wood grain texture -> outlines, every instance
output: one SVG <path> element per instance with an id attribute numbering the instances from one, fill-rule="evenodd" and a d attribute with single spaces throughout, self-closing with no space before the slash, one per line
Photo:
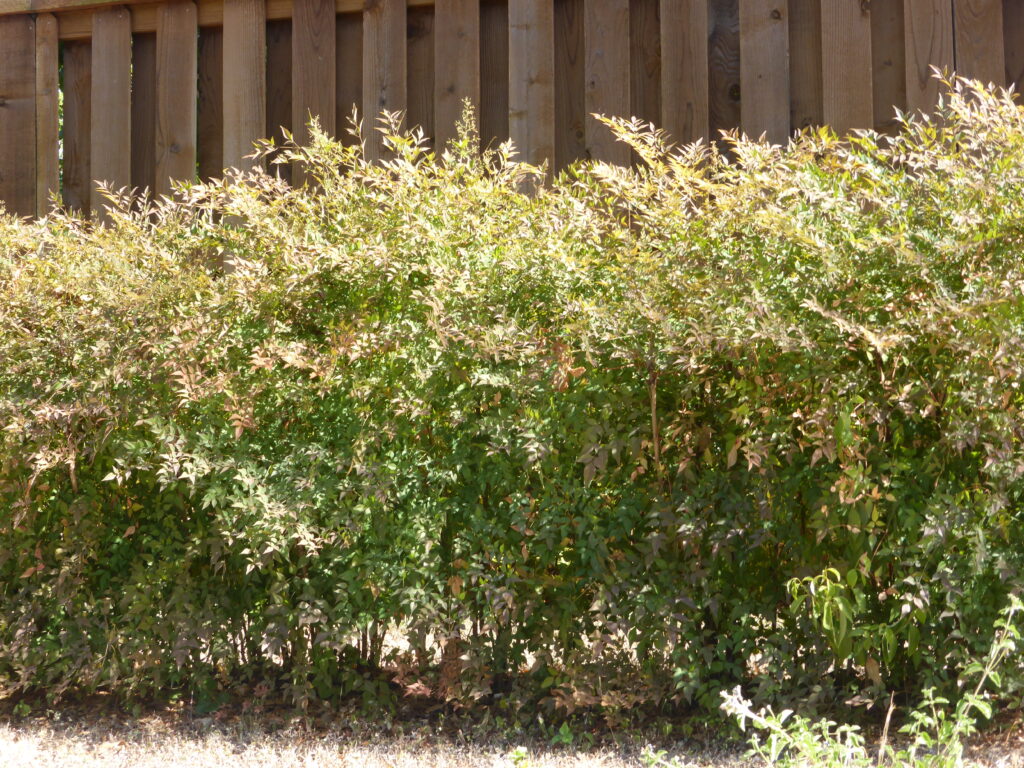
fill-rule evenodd
<path id="1" fill-rule="evenodd" d="M 554 61 L 555 83 L 555 171 L 559 170 L 587 154 L 584 128 L 585 108 L 584 93 L 583 0 L 554 0 Z"/>
<path id="2" fill-rule="evenodd" d="M 36 120 L 35 87 L 35 30 L 32 18 L 28 16 L 0 17 L 0 50 L 3 56 L 3 65 L 0 69 L 0 199 L 8 212 L 21 216 L 36 216 L 36 153 L 34 144 Z"/>
<path id="3" fill-rule="evenodd" d="M 473 104 L 475 117 L 479 121 L 480 87 L 480 0 L 437 0 L 435 7 L 434 37 L 435 43 L 434 75 L 435 95 L 435 132 L 437 148 L 441 148 L 457 136 L 456 123 L 461 119 L 464 99 L 469 99 Z"/>
<path id="4" fill-rule="evenodd" d="M 197 170 L 200 179 L 205 181 L 221 176 L 224 167 L 223 132 L 223 108 L 224 104 L 223 89 L 223 34 L 220 28 L 200 29 L 199 37 L 198 60 L 197 141 Z"/>
<path id="5" fill-rule="evenodd" d="M 354 107 L 362 120 L 362 48 L 363 42 L 362 15 L 358 13 L 350 13 L 337 16 L 336 40 L 337 82 L 338 89 L 336 126 L 340 138 L 345 145 L 355 144 L 355 137 L 351 134 L 351 122 Z"/>
<path id="6" fill-rule="evenodd" d="M 709 25 L 709 118 L 711 137 L 718 142 L 721 132 L 740 128 L 741 115 L 739 9 L 738 0 L 720 0 L 710 6 Z"/>
<path id="7" fill-rule="evenodd" d="M 366 6 L 363 16 L 363 64 L 362 69 L 363 89 L 364 136 L 367 158 L 372 161 L 381 159 L 384 154 L 382 135 L 377 129 L 382 111 L 404 111 L 407 107 L 407 10 L 405 0 L 372 0 Z"/>
<path id="8" fill-rule="evenodd" d="M 292 39 L 291 22 L 288 20 L 268 21 L 266 33 L 267 50 L 265 72 L 267 93 L 266 106 L 266 123 L 264 135 L 274 139 L 279 146 L 284 142 L 285 132 L 290 132 L 292 128 Z M 291 181 L 292 169 L 289 164 L 272 162 L 279 151 L 268 159 L 268 170 L 273 174 L 287 181 Z"/>
<path id="9" fill-rule="evenodd" d="M 547 164 L 550 172 L 554 161 L 555 129 L 554 108 L 554 43 L 553 8 L 550 0 L 509 0 L 509 132 L 521 159 L 535 165 Z"/>
<path id="10" fill-rule="evenodd" d="M 630 102 L 629 110 L 623 117 L 636 117 L 661 128 L 661 67 L 660 0 L 630 0 L 629 16 Z"/>
<path id="11" fill-rule="evenodd" d="M 1003 26 L 1003 0 L 954 0 L 955 63 L 957 74 L 1001 86 L 1005 85 L 1005 57 L 1003 45 L 998 43 L 1004 39 Z"/>
<path id="12" fill-rule="evenodd" d="M 146 190 L 153 194 L 155 186 L 156 116 L 156 33 L 141 33 L 132 36 L 132 93 L 131 116 L 133 136 L 131 158 L 131 186 L 139 191 Z"/>
<path id="13" fill-rule="evenodd" d="M 130 16 L 126 7 L 116 6 L 96 11 L 93 15 L 91 100 L 91 152 L 90 171 L 91 175 L 90 206 L 93 217 L 102 216 L 105 200 L 98 190 L 97 183 L 104 182 L 115 190 L 131 185 L 131 35 Z"/>
<path id="14" fill-rule="evenodd" d="M 1003 16 L 1005 72 L 1005 81 L 1008 86 L 1013 85 L 1019 94 L 1024 86 L 1024 4 L 1018 0 L 1003 0 Z"/>
<path id="15" fill-rule="evenodd" d="M 661 86 L 661 115 L 660 124 L 676 142 L 689 143 L 702 138 L 709 139 L 709 94 L 708 5 L 706 0 L 661 0 L 660 10 Z"/>
<path id="16" fill-rule="evenodd" d="M 883 133 L 892 133 L 896 128 L 895 114 L 897 108 L 904 110 L 906 105 L 906 68 L 903 0 L 873 0 L 871 8 L 872 41 L 873 105 L 875 129 Z"/>
<path id="17" fill-rule="evenodd" d="M 224 0 L 223 51 L 223 167 L 249 169 L 258 166 L 259 162 L 248 156 L 253 153 L 253 143 L 266 134 L 267 91 L 266 82 L 266 29 L 265 6 L 263 0 Z"/>
<path id="18" fill-rule="evenodd" d="M 741 52 L 740 60 L 741 78 L 741 123 L 743 132 L 752 138 L 764 134 L 771 143 L 784 144 L 788 139 L 790 130 L 789 117 L 788 6 L 786 0 L 739 0 Z"/>
<path id="19" fill-rule="evenodd" d="M 823 124 L 822 62 L 821 15 L 821 0 L 789 0 L 790 76 L 790 121 L 793 131 Z"/>
<path id="20" fill-rule="evenodd" d="M 35 22 L 35 85 L 36 107 L 35 162 L 36 216 L 44 216 L 51 208 L 51 197 L 59 192 L 59 47 L 57 22 L 54 14 L 44 13 L 37 16 Z"/>
<path id="21" fill-rule="evenodd" d="M 332 0 L 294 0 L 292 23 L 292 123 L 296 143 L 305 144 L 309 137 L 307 126 L 312 117 L 317 119 L 322 130 L 332 136 L 336 131 L 336 44 L 335 11 Z"/>
<path id="22" fill-rule="evenodd" d="M 627 145 L 617 141 L 610 129 L 595 118 L 595 114 L 611 117 L 630 117 L 630 87 L 629 0 L 586 0 L 584 8 L 585 84 L 584 90 L 586 118 L 584 123 L 588 153 L 594 159 L 624 165 L 630 162 L 630 149 Z"/>
<path id="23" fill-rule="evenodd" d="M 405 123 L 408 128 L 421 127 L 430 147 L 434 145 L 435 129 L 435 17 L 432 8 L 416 8 L 408 10 L 407 23 L 407 106 Z"/>
<path id="24" fill-rule="evenodd" d="M 953 34 L 953 19 L 951 0 L 904 0 L 905 67 L 906 77 L 906 100 L 908 110 L 930 112 L 937 102 L 940 86 L 938 81 L 933 75 L 933 67 L 943 71 L 952 70 L 954 65 Z"/>
<path id="25" fill-rule="evenodd" d="M 172 181 L 193 181 L 196 173 L 197 119 L 197 82 L 198 30 L 195 4 L 189 0 L 174 0 L 161 5 L 158 17 L 157 44 L 157 79 L 156 168 L 155 193 L 161 195 L 172 193 Z"/>
<path id="26" fill-rule="evenodd" d="M 842 0 L 835 2 L 825 3 L 821 5 L 823 114 L 824 121 L 840 134 L 855 128 L 869 129 L 874 127 L 871 28 L 871 16 L 869 8 L 856 0 Z"/>
<path id="27" fill-rule="evenodd" d="M 509 138 L 509 52 L 508 7 L 507 0 L 481 0 L 481 43 L 480 50 L 481 96 L 480 134 L 482 147 L 495 147 Z"/>
<path id="28" fill-rule="evenodd" d="M 91 43 L 82 41 L 64 42 L 62 58 L 64 97 L 63 116 L 62 201 L 65 207 L 88 216 L 90 211 L 91 85 Z"/>

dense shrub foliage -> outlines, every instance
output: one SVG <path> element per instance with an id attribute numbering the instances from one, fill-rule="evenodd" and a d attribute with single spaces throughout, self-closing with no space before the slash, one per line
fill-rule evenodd
<path id="1" fill-rule="evenodd" d="M 806 133 L 785 149 L 737 139 L 728 156 L 700 146 L 668 151 L 657 134 L 620 124 L 642 161 L 635 170 L 584 164 L 540 190 L 535 169 L 510 161 L 508 148 L 478 153 L 471 130 L 440 158 L 393 130 L 394 159 L 383 168 L 324 138 L 279 157 L 306 163 L 317 185 L 294 189 L 269 175 L 231 176 L 145 208 L 120 197 L 102 228 L 62 214 L 36 224 L 0 219 L 0 679 L 8 687 L 97 687 L 132 694 L 177 687 L 214 706 L 222 691 L 284 691 L 299 703 L 354 694 L 373 701 L 426 692 L 461 704 L 506 697 L 564 711 L 596 706 L 613 718 L 635 706 L 688 705 L 717 709 L 721 692 L 739 684 L 760 702 L 786 695 L 821 701 L 936 685 L 952 691 L 959 671 L 990 646 L 995 617 L 1021 585 L 1024 370 L 1024 115 L 1010 98 L 958 86 L 933 119 L 908 121 L 896 138 Z"/>

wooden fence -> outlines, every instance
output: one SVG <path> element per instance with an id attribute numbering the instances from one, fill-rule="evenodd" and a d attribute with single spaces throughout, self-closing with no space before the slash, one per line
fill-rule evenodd
<path id="1" fill-rule="evenodd" d="M 19 215 L 42 215 L 55 191 L 66 205 L 89 212 L 100 204 L 93 179 L 167 192 L 172 179 L 216 177 L 227 166 L 244 166 L 254 140 L 288 127 L 302 141 L 307 115 L 316 115 L 327 130 L 342 136 L 353 104 L 366 116 L 399 109 L 438 144 L 452 137 L 463 97 L 476 103 L 484 141 L 512 138 L 528 160 L 559 167 L 581 156 L 627 163 L 629 154 L 590 113 L 642 116 L 684 142 L 735 127 L 782 142 L 796 128 L 827 122 L 839 129 L 891 126 L 893 108 L 928 109 L 938 96 L 932 65 L 1001 84 L 1018 83 L 1024 73 L 1024 0 L 164 0 L 118 4 L 97 0 L 0 0 L 0 200 Z M 372 138 L 367 152 L 377 158 L 382 147 Z"/>

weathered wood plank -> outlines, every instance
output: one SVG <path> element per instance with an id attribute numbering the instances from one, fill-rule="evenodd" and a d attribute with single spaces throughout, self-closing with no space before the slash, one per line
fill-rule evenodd
<path id="1" fill-rule="evenodd" d="M 157 44 L 157 77 L 156 166 L 155 193 L 161 195 L 171 193 L 173 181 L 193 181 L 196 173 L 197 120 L 196 116 L 198 68 L 198 29 L 196 19 L 196 5 L 190 0 L 174 0 L 161 5 L 158 17 Z"/>
<path id="2" fill-rule="evenodd" d="M 721 0 L 710 7 L 711 13 L 709 19 L 709 117 L 711 137 L 718 142 L 720 132 L 739 128 L 741 119 L 740 57 L 739 13 L 738 0 Z"/>
<path id="3" fill-rule="evenodd" d="M 1005 62 L 1004 47 L 998 43 L 1004 39 L 1003 26 L 1003 0 L 954 0 L 955 62 L 957 74 L 1001 86 L 1005 85 Z"/>
<path id="4" fill-rule="evenodd" d="M 823 108 L 822 77 L 821 0 L 789 0 L 790 76 L 790 122 L 793 131 L 824 124 Z"/>
<path id="5" fill-rule="evenodd" d="M 629 0 L 586 0 L 584 4 L 585 84 L 584 92 L 587 115 L 584 124 L 588 150 L 591 158 L 627 166 L 630 159 L 629 146 L 615 140 L 613 133 L 595 118 L 595 113 L 610 117 L 630 117 L 630 89 Z"/>
<path id="6" fill-rule="evenodd" d="M 36 212 L 36 153 L 33 144 L 36 121 L 35 88 L 35 30 L 32 18 L 27 16 L 0 17 L 0 49 L 3 53 L 3 65 L 0 69 L 0 199 L 8 212 L 23 216 L 34 216 Z"/>
<path id="7" fill-rule="evenodd" d="M 267 49 L 265 67 L 266 89 L 266 121 L 264 136 L 273 138 L 279 146 L 284 140 L 284 131 L 292 131 L 292 26 L 289 20 L 268 21 L 266 35 L 266 43 Z M 275 175 L 287 181 L 292 179 L 292 167 L 287 164 L 273 162 L 274 155 L 268 158 L 268 169 Z"/>
<path id="8" fill-rule="evenodd" d="M 342 143 L 349 145 L 355 143 L 355 138 L 351 133 L 350 123 L 355 107 L 361 120 L 364 116 L 362 110 L 362 52 L 363 40 L 362 17 L 361 13 L 349 13 L 337 16 L 337 84 L 338 90 L 336 127 Z"/>
<path id="9" fill-rule="evenodd" d="M 317 118 L 322 130 L 329 134 L 335 134 L 336 102 L 336 37 L 334 4 L 329 0 L 296 0 L 293 6 L 292 35 L 292 120 L 295 141 L 300 144 L 307 143 L 309 136 L 307 126 L 311 118 Z"/>
<path id="10" fill-rule="evenodd" d="M 249 169 L 261 164 L 246 156 L 252 155 L 254 142 L 265 135 L 266 127 L 266 29 L 265 6 L 263 0 L 224 0 L 223 53 L 223 166 Z"/>
<path id="11" fill-rule="evenodd" d="M 59 47 L 57 22 L 54 15 L 47 13 L 37 15 L 35 22 L 35 45 L 36 137 L 35 158 L 36 215 L 43 216 L 51 209 L 51 197 L 59 192 L 59 83 L 58 79 L 59 63 Z"/>
<path id="12" fill-rule="evenodd" d="M 840 134 L 855 128 L 870 128 L 874 127 L 871 28 L 870 6 L 850 1 L 826 3 L 821 5 L 823 112 L 824 121 Z"/>
<path id="13" fill-rule="evenodd" d="M 1005 82 L 1007 86 L 1013 85 L 1019 94 L 1024 88 L 1024 3 L 1019 0 L 1003 0 L 1004 34 Z"/>
<path id="14" fill-rule="evenodd" d="M 199 37 L 198 60 L 197 141 L 197 169 L 200 180 L 206 181 L 221 176 L 224 167 L 223 132 L 224 103 L 223 90 L 223 31 L 218 28 L 200 29 Z"/>
<path id="15" fill-rule="evenodd" d="M 114 189 L 131 186 L 131 31 L 129 10 L 121 5 L 96 11 L 93 15 L 91 103 L 91 154 L 90 169 L 92 182 L 104 182 Z M 103 211 L 105 200 L 94 183 L 90 190 L 90 206 L 94 219 Z"/>
<path id="16" fill-rule="evenodd" d="M 630 63 L 629 86 L 629 111 L 621 116 L 638 118 L 661 127 L 661 65 L 660 0 L 629 0 L 629 55 Z"/>
<path id="17" fill-rule="evenodd" d="M 63 44 L 63 81 L 64 91 L 63 122 L 62 195 L 63 205 L 70 210 L 78 211 L 88 216 L 90 209 L 91 90 L 91 43 L 83 41 L 72 41 Z"/>
<path id="18" fill-rule="evenodd" d="M 586 155 L 584 120 L 586 113 L 584 93 L 583 0 L 554 0 L 554 62 L 555 84 L 555 169 L 559 170 Z"/>
<path id="19" fill-rule="evenodd" d="M 904 0 L 904 22 L 906 61 L 906 98 L 908 110 L 930 112 L 937 103 L 940 85 L 933 75 L 933 67 L 942 71 L 952 70 L 954 63 L 953 36 L 953 19 L 951 0 Z"/>
<path id="20" fill-rule="evenodd" d="M 739 0 L 741 50 L 740 59 L 741 81 L 741 123 L 743 132 L 752 138 L 764 134 L 771 143 L 786 143 L 790 133 L 789 117 L 788 6 L 786 0 Z"/>
<path id="21" fill-rule="evenodd" d="M 156 120 L 156 33 L 133 34 L 132 49 L 132 94 L 131 117 L 133 138 L 131 152 L 131 186 L 139 191 L 146 190 L 153 194 L 155 187 Z"/>
<path id="22" fill-rule="evenodd" d="M 554 81 L 554 43 L 553 7 L 549 0 L 509 0 L 509 132 L 521 159 L 535 165 L 547 164 L 550 172 L 553 166 L 555 150 Z"/>
<path id="23" fill-rule="evenodd" d="M 903 111 L 906 107 L 906 68 L 903 0 L 873 0 L 871 7 L 873 94 L 873 111 L 876 131 L 889 134 L 896 129 L 895 113 L 897 108 Z"/>
<path id="24" fill-rule="evenodd" d="M 436 130 L 435 115 L 435 17 L 432 8 L 417 8 L 409 10 L 407 18 L 407 107 L 405 124 L 407 128 L 421 127 L 429 145 L 433 145 Z"/>
<path id="25" fill-rule="evenodd" d="M 480 0 L 437 0 L 435 14 L 435 62 L 434 67 L 435 89 L 435 127 L 436 145 L 440 149 L 457 136 L 456 123 L 461 119 L 464 99 L 469 99 L 474 106 L 474 114 L 479 120 L 480 88 Z"/>
<path id="26" fill-rule="evenodd" d="M 509 50 L 508 9 L 507 0 L 483 0 L 481 6 L 481 36 L 480 55 L 481 89 L 480 131 L 482 147 L 496 146 L 509 138 Z"/>
<path id="27" fill-rule="evenodd" d="M 378 130 L 381 111 L 404 111 L 407 107 L 407 51 L 406 47 L 407 21 L 406 3 L 402 0 L 375 0 L 363 12 L 363 64 L 362 68 L 363 88 L 363 127 L 367 158 L 372 161 L 381 159 L 384 153 L 382 134 Z"/>
<path id="28" fill-rule="evenodd" d="M 702 138 L 709 139 L 709 93 L 708 6 L 706 0 L 661 0 L 660 14 L 661 60 L 661 125 L 677 143 L 689 143 Z"/>

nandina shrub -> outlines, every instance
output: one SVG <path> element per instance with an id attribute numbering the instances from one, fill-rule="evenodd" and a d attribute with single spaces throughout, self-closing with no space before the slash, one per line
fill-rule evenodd
<path id="1" fill-rule="evenodd" d="M 387 123 L 392 160 L 380 166 L 316 133 L 313 146 L 274 155 L 305 166 L 312 183 L 298 189 L 262 172 L 189 187 L 156 204 L 113 194 L 108 224 L 92 226 L 68 214 L 0 224 L 0 677 L 8 688 L 104 688 L 131 695 L 184 687 L 212 707 L 226 688 L 258 694 L 281 684 L 298 704 L 350 694 L 387 702 L 394 683 L 464 704 L 510 692 L 564 712 L 597 706 L 612 720 L 634 707 L 692 703 L 716 710 L 720 691 L 745 683 L 760 699 L 833 697 L 954 686 L 959 671 L 989 646 L 997 613 L 1021 584 L 1022 397 L 1024 117 L 1010 96 L 957 83 L 933 119 L 908 119 L 897 137 L 806 132 L 785 148 L 734 138 L 729 156 L 701 146 L 671 149 L 657 132 L 629 122 L 614 125 L 643 160 L 636 169 L 580 164 L 545 188 L 536 169 L 512 161 L 509 147 L 479 152 L 471 127 L 441 156 Z"/>

